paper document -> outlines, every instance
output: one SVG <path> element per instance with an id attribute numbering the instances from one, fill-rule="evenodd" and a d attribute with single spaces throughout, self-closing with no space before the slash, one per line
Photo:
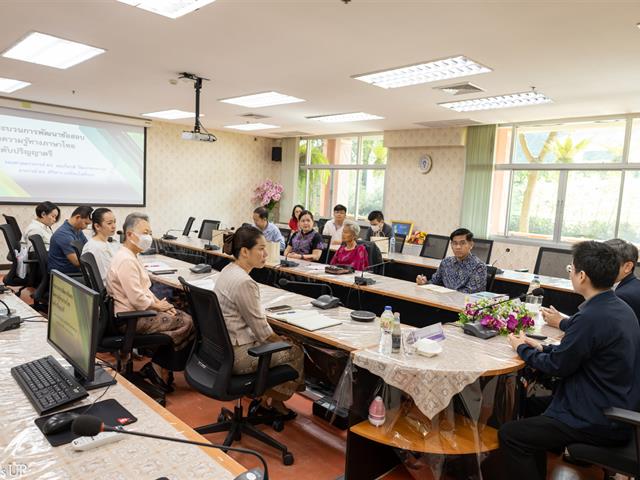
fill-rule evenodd
<path id="1" fill-rule="evenodd" d="M 422 285 L 418 287 L 420 288 L 431 291 L 435 293 L 448 293 L 455 292 L 455 290 L 449 289 L 445 287 L 439 285 L 429 284 L 425 284 L 427 285 Z"/>
<path id="2" fill-rule="evenodd" d="M 170 270 L 177 271 L 177 269 L 171 267 L 171 266 L 164 262 L 150 262 L 152 263 L 147 263 L 143 264 L 145 269 L 151 273 L 153 273 L 161 271 L 166 271 Z"/>
<path id="3" fill-rule="evenodd" d="M 293 309 L 284 312 L 266 313 L 270 317 L 310 331 L 313 331 L 341 324 L 342 322 L 321 314 L 314 310 L 297 310 Z"/>

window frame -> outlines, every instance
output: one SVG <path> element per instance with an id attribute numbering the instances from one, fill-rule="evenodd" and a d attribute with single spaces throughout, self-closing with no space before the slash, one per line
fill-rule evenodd
<path id="1" fill-rule="evenodd" d="M 629 160 L 633 124 L 634 120 L 640 120 L 640 113 L 600 116 L 592 117 L 578 117 L 540 121 L 521 122 L 497 125 L 497 128 L 511 128 L 509 159 L 508 163 L 497 163 L 494 156 L 491 190 L 493 194 L 494 183 L 496 179 L 495 172 L 500 171 L 512 172 L 519 171 L 559 171 L 559 176 L 553 234 L 552 240 L 542 240 L 509 235 L 509 226 L 511 213 L 513 188 L 513 174 L 509 176 L 508 196 L 504 229 L 499 234 L 489 233 L 489 238 L 503 242 L 526 245 L 566 248 L 572 244 L 562 240 L 562 228 L 564 217 L 568 178 L 570 171 L 613 171 L 621 173 L 614 233 L 614 238 L 618 237 L 624 195 L 625 175 L 627 171 L 640 171 L 640 156 L 634 163 Z M 619 120 L 625 122 L 624 139 L 621 162 L 615 163 L 559 163 L 539 164 L 517 163 L 513 162 L 516 149 L 517 131 L 518 127 L 535 126 L 560 126 L 559 131 L 563 124 L 596 122 L 609 120 Z M 490 205 L 486 231 L 490 232 L 492 205 Z M 636 128 L 640 128 L 640 122 L 637 122 Z M 491 202 L 495 200 L 492 193 Z"/>
<path id="2" fill-rule="evenodd" d="M 360 187 L 361 173 L 368 170 L 379 171 L 385 171 L 385 183 L 386 177 L 387 163 L 381 165 L 364 164 L 362 156 L 363 152 L 363 139 L 367 137 L 378 136 L 384 141 L 384 132 L 367 132 L 363 133 L 350 133 L 304 137 L 300 138 L 298 144 L 298 162 L 296 176 L 302 170 L 306 171 L 305 185 L 304 206 L 309 204 L 310 176 L 309 172 L 315 170 L 327 170 L 330 172 L 329 185 L 329 196 L 331 200 L 329 207 L 329 212 L 331 212 L 334 206 L 333 202 L 334 194 L 333 196 L 334 171 L 347 170 L 356 171 L 355 209 L 352 216 L 348 212 L 348 217 L 352 217 L 356 221 L 367 219 L 366 215 L 362 216 L 358 216 L 360 193 Z M 355 164 L 325 164 L 313 165 L 310 163 L 312 150 L 309 146 L 311 141 L 316 140 L 326 140 L 346 137 L 357 138 L 357 158 Z M 302 142 L 306 142 L 307 146 L 304 164 L 300 164 L 300 146 Z M 384 212 L 386 184 L 382 192 L 382 206 L 381 208 Z M 327 218 L 332 215 L 323 216 L 318 213 L 320 218 Z M 387 151 L 387 161 L 388 163 L 388 149 Z"/>

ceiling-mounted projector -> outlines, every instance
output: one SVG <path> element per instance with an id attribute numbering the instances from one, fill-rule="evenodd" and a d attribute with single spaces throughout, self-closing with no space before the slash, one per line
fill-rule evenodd
<path id="1" fill-rule="evenodd" d="M 213 142 L 217 141 L 217 138 L 212 134 L 208 133 L 204 133 L 193 131 L 183 131 L 181 137 L 184 140 L 194 141 Z"/>
<path id="2" fill-rule="evenodd" d="M 181 137 L 184 140 L 194 141 L 213 142 L 217 141 L 215 135 L 208 133 L 199 120 L 200 114 L 200 91 L 202 87 L 202 81 L 208 79 L 200 77 L 194 74 L 183 72 L 179 74 L 179 79 L 185 79 L 194 81 L 195 97 L 195 118 L 194 129 L 191 131 L 183 131 Z M 205 132 L 201 132 L 202 129 Z"/>

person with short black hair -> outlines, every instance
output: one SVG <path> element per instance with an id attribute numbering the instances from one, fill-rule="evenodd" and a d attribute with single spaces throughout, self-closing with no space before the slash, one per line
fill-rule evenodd
<path id="1" fill-rule="evenodd" d="M 106 278 L 111 262 L 121 245 L 114 241 L 112 237 L 116 231 L 116 217 L 110 209 L 101 207 L 93 211 L 92 218 L 92 227 L 94 235 L 83 247 L 82 253 L 92 253 L 95 259 L 102 278 L 103 283 L 106 285 Z"/>
<path id="2" fill-rule="evenodd" d="M 46 249 L 48 250 L 50 246 L 50 241 L 53 234 L 52 227 L 60 218 L 60 208 L 52 202 L 46 201 L 37 205 L 35 209 L 36 216 L 27 227 L 21 240 L 22 245 L 28 246 L 29 250 L 32 250 L 32 246 L 28 238 L 33 235 L 40 235 L 42 238 Z"/>
<path id="3" fill-rule="evenodd" d="M 269 213 L 268 209 L 264 207 L 258 207 L 253 212 L 253 220 L 255 225 L 263 234 L 266 240 L 270 242 L 279 243 L 281 252 L 285 247 L 285 241 L 278 227 L 268 220 Z"/>
<path id="4" fill-rule="evenodd" d="M 214 292 L 217 296 L 234 351 L 233 374 L 248 374 L 256 371 L 259 359 L 248 354 L 248 350 L 258 345 L 280 341 L 290 341 L 274 333 L 266 318 L 265 312 L 260 299 L 260 289 L 256 281 L 251 278 L 250 273 L 254 268 L 264 268 L 268 254 L 266 240 L 261 231 L 254 226 L 239 228 L 234 235 L 232 242 L 232 251 L 235 261 L 228 264 L 216 278 Z M 262 407 L 275 409 L 279 413 L 291 418 L 296 415 L 283 404 L 296 392 L 304 390 L 303 360 L 304 356 L 301 348 L 294 344 L 291 349 L 275 353 L 272 357 L 271 366 L 289 364 L 298 371 L 299 377 L 295 380 L 284 383 L 266 391 L 262 401 Z"/>
<path id="5" fill-rule="evenodd" d="M 333 219 L 326 222 L 321 235 L 331 236 L 331 244 L 336 244 L 338 245 L 342 243 L 342 229 L 346 217 L 347 209 L 344 205 L 338 204 L 333 207 Z"/>
<path id="6" fill-rule="evenodd" d="M 298 224 L 300 213 L 305 210 L 305 206 L 299 204 L 294 206 L 292 212 L 291 217 L 288 223 L 289 227 L 290 228 L 292 232 L 294 232 L 298 230 Z"/>
<path id="7" fill-rule="evenodd" d="M 417 275 L 416 282 L 419 286 L 429 283 L 443 286 L 447 288 L 465 293 L 476 293 L 486 290 L 487 270 L 486 264 L 471 253 L 474 245 L 472 232 L 465 228 L 459 228 L 450 233 L 451 247 L 455 256 L 443 258 L 437 270 L 428 283 L 425 276 L 421 275 Z"/>
<path id="8" fill-rule="evenodd" d="M 640 368 L 640 327 L 631 307 L 615 295 L 611 289 L 619 271 L 616 253 L 611 247 L 601 242 L 585 241 L 573 246 L 573 263 L 568 268 L 573 289 L 585 299 L 578 312 L 569 319 L 565 334 L 558 345 L 544 345 L 521 334 L 508 336 L 510 344 L 527 365 L 545 374 L 559 377 L 560 380 L 550 405 L 542 415 L 506 423 L 499 430 L 500 446 L 505 458 L 507 477 L 525 480 L 546 480 L 546 451 L 563 449 L 570 443 L 584 443 L 603 446 L 625 444 L 632 433 L 627 425 L 609 420 L 604 414 L 604 410 L 611 407 L 636 410 L 640 399 L 640 384 L 637 380 L 637 373 Z"/>
<path id="9" fill-rule="evenodd" d="M 71 215 L 53 234 L 51 238 L 48 259 L 48 267 L 50 271 L 55 269 L 63 273 L 79 273 L 79 260 L 71 244 L 72 241 L 80 241 L 83 245 L 87 243 L 87 239 L 83 232 L 92 222 L 91 217 L 94 208 L 88 206 L 79 206 L 73 210 Z"/>
<path id="10" fill-rule="evenodd" d="M 325 247 L 323 239 L 319 233 L 313 229 L 314 222 L 312 213 L 304 209 L 299 216 L 299 230 L 290 236 L 288 244 L 284 252 L 285 257 L 293 259 L 298 259 L 314 261 L 319 260 Z"/>
<path id="11" fill-rule="evenodd" d="M 394 233 L 391 225 L 387 224 L 384 220 L 384 216 L 382 212 L 378 210 L 375 210 L 370 212 L 368 216 L 368 220 L 370 224 L 370 228 L 366 231 L 365 240 L 370 241 L 372 237 L 383 237 L 390 238 L 394 236 Z"/>

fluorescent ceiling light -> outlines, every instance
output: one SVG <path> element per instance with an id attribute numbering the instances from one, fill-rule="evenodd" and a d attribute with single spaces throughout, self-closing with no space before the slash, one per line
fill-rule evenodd
<path id="1" fill-rule="evenodd" d="M 0 77 L 0 92 L 5 93 L 11 93 L 31 85 L 31 83 L 17 80 L 13 79 L 4 78 Z"/>
<path id="2" fill-rule="evenodd" d="M 5 57 L 43 65 L 61 69 L 65 69 L 83 62 L 93 57 L 105 52 L 105 50 L 98 48 L 48 35 L 37 32 L 33 32 L 1 55 Z"/>
<path id="3" fill-rule="evenodd" d="M 499 96 L 489 97 L 453 102 L 439 103 L 440 106 L 459 112 L 464 112 L 527 106 L 552 103 L 552 100 L 541 93 L 531 91 L 528 92 L 509 94 Z"/>
<path id="4" fill-rule="evenodd" d="M 194 118 L 195 114 L 194 112 L 188 112 L 175 109 L 170 110 L 156 112 L 142 114 L 143 116 L 152 117 L 171 120 L 178 119 L 190 118 Z M 200 116 L 203 117 L 202 113 Z"/>
<path id="5" fill-rule="evenodd" d="M 280 128 L 279 126 L 261 123 L 245 123 L 247 124 L 229 125 L 225 126 L 224 128 L 234 129 L 238 130 L 247 131 L 264 130 L 265 129 Z"/>
<path id="6" fill-rule="evenodd" d="M 383 119 L 384 117 L 361 112 L 356 113 L 349 113 L 329 115 L 309 117 L 306 119 L 315 120 L 327 123 L 333 123 L 350 122 L 372 120 L 376 120 Z"/>
<path id="7" fill-rule="evenodd" d="M 463 56 L 454 57 L 401 67 L 388 70 L 356 75 L 352 78 L 386 89 L 402 87 L 419 84 L 490 72 L 493 70 Z"/>
<path id="8" fill-rule="evenodd" d="M 216 0 L 118 0 L 119 2 L 134 6 L 141 9 L 170 18 L 175 19 L 180 17 L 214 2 Z"/>
<path id="9" fill-rule="evenodd" d="M 295 97 L 279 93 L 274 91 L 265 92 L 238 97 L 223 99 L 219 99 L 220 102 L 233 104 L 251 108 L 255 108 L 294 103 L 303 102 L 306 100 Z"/>

